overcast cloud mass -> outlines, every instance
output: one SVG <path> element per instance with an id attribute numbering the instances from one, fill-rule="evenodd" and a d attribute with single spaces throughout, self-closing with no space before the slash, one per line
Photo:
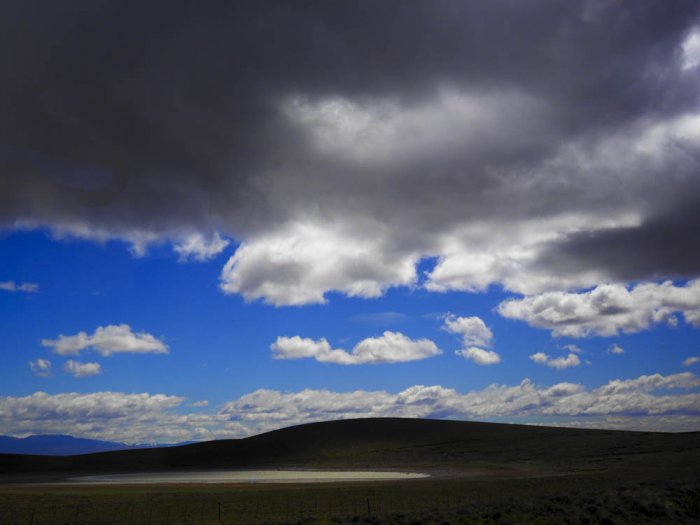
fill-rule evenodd
<path id="1" fill-rule="evenodd" d="M 563 382 L 548 389 L 526 381 L 461 394 L 446 386 L 422 387 L 415 378 L 390 392 L 363 386 L 363 374 L 340 380 L 336 370 L 391 367 L 410 373 L 444 358 L 489 374 L 517 362 L 560 377 L 598 364 L 578 349 L 557 353 L 553 346 L 501 343 L 521 329 L 566 338 L 620 337 L 664 327 L 695 330 L 700 326 L 700 8 L 697 0 L 361 1 L 148 2 L 73 0 L 67 3 L 27 0 L 4 6 L 0 22 L 0 235 L 43 231 L 59 244 L 80 239 L 99 246 L 122 240 L 139 266 L 129 279 L 104 286 L 111 308 L 95 308 L 90 322 L 79 317 L 70 293 L 52 300 L 57 291 L 30 272 L 50 265 L 70 283 L 70 259 L 37 259 L 30 246 L 21 248 L 27 257 L 0 277 L 0 299 L 10 305 L 45 305 L 46 319 L 23 328 L 32 338 L 10 350 L 22 354 L 21 368 L 35 381 L 79 381 L 84 389 L 57 395 L 19 389 L 0 399 L 0 433 L 34 433 L 43 416 L 51 430 L 112 439 L 122 422 L 134 428 L 128 439 L 142 439 L 157 424 L 163 440 L 239 435 L 285 423 L 364 415 L 402 415 L 414 417 L 595 417 L 598 424 L 623 428 L 638 413 L 641 428 L 698 428 L 698 397 L 699 380 L 687 369 L 641 370 L 604 377 L 601 387 Z M 255 364 L 260 385 L 212 403 L 208 413 L 184 413 L 187 395 L 178 391 L 155 394 L 116 392 L 107 374 L 124 372 L 134 359 L 161 359 L 163 377 L 201 370 L 179 358 L 212 348 L 246 359 L 269 358 L 264 366 L 304 370 L 315 361 L 358 367 L 324 366 L 343 387 L 277 390 Z M 416 297 L 448 296 L 450 291 L 464 295 L 464 308 L 434 306 L 400 310 Z M 182 316 L 160 317 L 158 305 L 138 315 L 124 298 L 135 289 Z M 187 275 L 140 274 L 163 248 Z M 193 319 L 211 319 L 230 306 L 227 330 L 198 333 L 197 344 L 186 342 L 199 329 Z M 633 363 L 635 343 L 610 339 L 604 345 L 607 358 Z M 187 284 L 201 277 L 192 267 L 211 271 L 203 290 L 217 297 L 198 304 Z M 360 324 L 374 315 L 376 329 L 338 336 L 339 317 Z M 360 311 L 357 302 L 379 302 L 395 291 L 406 301 Z M 238 365 L 202 357 L 201 369 L 236 370 Z M 479 311 L 467 299 L 495 292 L 502 295 Z M 697 364 L 675 348 L 665 349 L 679 367 Z M 274 317 L 282 309 L 309 312 L 308 317 Z M 425 318 L 439 319 L 432 333 L 422 334 Z M 134 375 L 124 390 L 147 391 Z M 266 343 L 250 343 L 254 331 L 265 332 Z M 340 313 L 320 314 L 341 303 Z M 296 326 L 314 318 L 319 326 Z"/>
<path id="2" fill-rule="evenodd" d="M 698 244 L 683 242 L 700 227 L 700 109 L 698 105 L 697 2 L 620 1 L 520 2 L 363 2 L 350 4 L 259 2 L 204 7 L 191 3 L 72 2 L 70 8 L 27 1 L 8 7 L 0 27 L 3 66 L 0 97 L 2 153 L 1 221 L 6 228 L 47 226 L 58 235 L 127 240 L 141 254 L 150 244 L 169 240 L 183 258 L 204 259 L 226 248 L 226 237 L 240 244 L 222 274 L 222 290 L 280 305 L 323 302 L 327 291 L 338 290 L 351 296 L 374 297 L 390 286 L 409 285 L 424 277 L 429 290 L 480 290 L 494 283 L 525 294 L 593 286 L 600 282 L 695 277 L 700 267 Z M 426 276 L 416 275 L 415 264 L 425 256 L 439 259 Z"/>

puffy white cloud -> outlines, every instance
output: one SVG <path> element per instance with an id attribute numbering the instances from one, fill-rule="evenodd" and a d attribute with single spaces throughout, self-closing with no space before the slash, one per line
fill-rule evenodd
<path id="1" fill-rule="evenodd" d="M 456 356 L 457 355 L 473 361 L 477 364 L 482 365 L 490 365 L 500 363 L 501 359 L 499 355 L 494 351 L 484 349 L 476 347 L 468 347 L 470 348 L 465 348 L 455 351 Z"/>
<path id="2" fill-rule="evenodd" d="M 63 371 L 77 378 L 100 374 L 101 370 L 101 364 L 94 362 L 88 362 L 84 363 L 73 360 L 68 360 L 63 367 Z"/>
<path id="3" fill-rule="evenodd" d="M 400 362 L 417 360 L 435 356 L 442 353 L 433 341 L 424 338 L 413 340 L 398 332 L 385 331 L 382 336 L 363 339 L 353 349 L 351 355 L 360 362 L 368 363 L 391 362 Z"/>
<path id="4" fill-rule="evenodd" d="M 504 317 L 522 320 L 535 327 L 550 329 L 555 336 L 583 337 L 590 335 L 614 336 L 621 332 L 632 333 L 646 329 L 655 324 L 668 321 L 676 313 L 682 313 L 687 323 L 700 327 L 700 280 L 694 280 L 683 286 L 675 286 L 670 280 L 660 284 L 644 283 L 628 288 L 620 284 L 608 284 L 600 285 L 590 291 L 581 293 L 551 292 L 519 299 L 509 299 L 499 304 L 498 311 Z"/>
<path id="5" fill-rule="evenodd" d="M 378 298 L 388 287 L 414 284 L 417 278 L 415 267 L 419 254 L 395 252 L 391 247 L 392 239 L 384 237 L 382 233 L 385 227 L 379 224 L 354 224 L 350 222 L 340 225 L 319 219 L 307 218 L 280 227 L 242 243 L 224 267 L 221 276 L 221 289 L 226 293 L 240 293 L 248 300 L 261 299 L 276 306 L 326 303 L 326 293 L 336 291 L 353 297 Z M 366 231 L 373 231 L 369 237 Z"/>
<path id="6" fill-rule="evenodd" d="M 625 353 L 624 349 L 617 344 L 613 344 L 609 349 L 609 353 L 620 355 Z"/>
<path id="7" fill-rule="evenodd" d="M 289 224 L 279 230 L 249 240 L 241 244 L 225 266 L 221 275 L 221 289 L 226 293 L 241 293 L 247 300 L 262 299 L 275 305 L 295 305 L 326 302 L 325 293 L 339 290 L 347 295 L 370 298 L 380 296 L 388 286 L 411 285 L 416 279 L 415 265 L 418 259 L 416 254 L 401 255 L 399 260 L 387 253 L 381 225 L 366 225 L 373 235 L 367 235 L 367 229 L 358 228 L 354 231 L 346 231 L 331 224 L 305 221 Z"/>
<path id="8" fill-rule="evenodd" d="M 579 354 L 583 354 L 584 352 L 582 349 L 577 346 L 573 344 L 569 344 L 564 346 L 564 349 L 569 351 L 570 353 Z"/>
<path id="9" fill-rule="evenodd" d="M 462 343 L 463 347 L 455 352 L 455 354 L 469 360 L 471 360 L 480 365 L 491 365 L 499 363 L 501 360 L 499 354 L 492 350 L 488 350 L 479 347 L 490 347 L 493 337 L 493 333 L 479 317 L 457 317 L 453 315 L 448 315 L 445 319 L 443 327 L 448 332 L 460 335 L 462 338 Z"/>
<path id="10" fill-rule="evenodd" d="M 145 332 L 133 332 L 129 325 L 125 324 L 111 325 L 99 327 L 91 334 L 82 331 L 75 335 L 69 336 L 61 335 L 56 339 L 42 339 L 41 344 L 46 347 L 50 347 L 55 354 L 62 355 L 79 355 L 84 349 L 93 349 L 103 356 L 107 356 L 117 353 L 146 353 L 163 354 L 169 351 L 166 344 L 152 335 Z"/>
<path id="11" fill-rule="evenodd" d="M 332 350 L 330 345 L 327 340 L 323 338 L 317 341 L 309 338 L 302 338 L 299 336 L 288 337 L 284 336 L 279 336 L 276 340 L 270 347 L 273 353 L 274 359 L 290 359 L 311 358 L 329 355 Z"/>
<path id="12" fill-rule="evenodd" d="M 533 362 L 541 364 L 545 364 L 548 360 L 549 358 L 546 354 L 542 352 L 540 352 L 530 355 L 530 358 Z"/>
<path id="13" fill-rule="evenodd" d="M 38 293 L 39 289 L 39 285 L 36 283 L 28 282 L 24 282 L 18 283 L 13 280 L 6 281 L 0 282 L 0 290 L 11 292 Z"/>
<path id="14" fill-rule="evenodd" d="M 205 261 L 214 257 L 223 251 L 231 242 L 222 238 L 218 232 L 211 235 L 207 236 L 199 232 L 196 232 L 185 236 L 180 240 L 175 242 L 173 246 L 174 251 L 180 255 L 181 260 L 193 259 L 199 261 Z"/>
<path id="15" fill-rule="evenodd" d="M 445 318 L 444 329 L 451 333 L 458 334 L 462 336 L 464 347 L 473 346 L 486 347 L 490 346 L 493 338 L 493 333 L 479 317 L 457 317 L 450 315 Z"/>
<path id="16" fill-rule="evenodd" d="M 571 353 L 564 357 L 553 358 L 542 352 L 538 352 L 529 356 L 530 358 L 535 363 L 558 369 L 564 369 L 579 366 L 581 362 L 580 359 L 575 353 Z"/>
<path id="17" fill-rule="evenodd" d="M 552 386 L 544 390 L 544 395 L 549 398 L 557 398 L 561 397 L 574 395 L 585 391 L 585 389 L 582 385 L 573 383 L 563 382 Z"/>
<path id="18" fill-rule="evenodd" d="M 682 362 L 683 366 L 692 366 L 700 362 L 700 357 L 694 356 L 692 356 L 687 358 Z"/>
<path id="19" fill-rule="evenodd" d="M 317 341 L 297 336 L 289 337 L 280 336 L 270 347 L 275 359 L 290 359 L 313 358 L 320 362 L 325 362 L 346 365 L 393 363 L 412 361 L 428 358 L 441 354 L 441 350 L 431 341 L 427 339 L 413 340 L 398 332 L 385 331 L 380 337 L 366 338 L 355 345 L 351 352 L 341 349 L 332 349 L 327 340 L 323 338 Z"/>
<path id="20" fill-rule="evenodd" d="M 51 374 L 51 368 L 52 364 L 50 360 L 41 358 L 35 359 L 37 360 L 30 361 L 29 365 L 32 372 L 36 375 L 40 377 L 49 377 Z"/>

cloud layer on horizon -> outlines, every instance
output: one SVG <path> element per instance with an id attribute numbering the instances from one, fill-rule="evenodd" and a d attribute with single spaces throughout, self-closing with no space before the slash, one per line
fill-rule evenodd
<path id="1" fill-rule="evenodd" d="M 107 392 L 49 394 L 41 391 L 24 397 L 0 396 L 0 434 L 25 436 L 31 434 L 58 433 L 132 443 L 139 442 L 174 442 L 187 440 L 241 437 L 296 424 L 327 420 L 366 417 L 407 417 L 509 421 L 564 426 L 670 431 L 695 430 L 700 422 L 700 378 L 691 372 L 669 375 L 653 374 L 625 380 L 614 380 L 596 388 L 565 382 L 547 386 L 534 385 L 528 378 L 516 385 L 492 385 L 481 390 L 462 393 L 448 387 L 415 385 L 397 393 L 358 390 L 345 392 L 308 389 L 296 392 L 260 389 L 224 404 L 215 411 L 185 412 L 186 407 L 207 407 L 204 403 L 188 403 L 184 397 L 159 394 Z"/>
<path id="2" fill-rule="evenodd" d="M 564 417 L 614 416 L 627 418 L 631 429 L 636 417 L 676 414 L 700 416 L 700 393 L 675 394 L 662 392 L 668 390 L 697 390 L 700 386 L 700 378 L 689 372 L 666 376 L 655 374 L 628 380 L 613 380 L 598 388 L 587 389 L 579 384 L 559 383 L 549 387 L 539 387 L 526 378 L 519 385 L 511 386 L 494 384 L 484 389 L 462 394 L 453 389 L 436 386 L 417 385 L 394 394 L 383 391 L 358 391 L 343 393 L 326 390 L 307 390 L 286 393 L 273 390 L 261 389 L 224 405 L 222 412 L 236 422 L 297 423 L 352 417 L 402 417 L 479 419 L 501 417 L 525 417 L 538 418 L 542 421 Z"/>
<path id="3" fill-rule="evenodd" d="M 522 4 L 507 1 L 322 4 L 291 9 L 282 1 L 208 6 L 154 2 L 136 9 L 126 2 L 78 2 L 59 8 L 32 0 L 11 6 L 0 21 L 0 46 L 14 52 L 1 58 L 0 81 L 0 226 L 9 229 L 47 227 L 57 236 L 125 240 L 140 255 L 153 243 L 170 242 L 181 259 L 206 260 L 224 252 L 231 238 L 238 244 L 221 274 L 221 290 L 277 305 L 323 303 L 331 290 L 355 297 L 377 297 L 389 287 L 422 285 L 433 291 L 476 291 L 500 284 L 508 290 L 528 295 L 596 286 L 601 283 L 694 278 L 700 276 L 700 249 L 690 241 L 700 226 L 700 112 L 697 40 L 699 7 L 696 1 L 608 3 L 591 0 Z M 416 265 L 429 257 L 437 263 L 419 276 Z"/>

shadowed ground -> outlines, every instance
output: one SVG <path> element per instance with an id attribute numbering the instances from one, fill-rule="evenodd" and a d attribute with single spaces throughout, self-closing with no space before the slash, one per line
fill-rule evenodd
<path id="1" fill-rule="evenodd" d="M 165 449 L 132 450 L 68 457 L 0 456 L 0 471 L 5 484 L 0 490 L 0 523 L 122 523 L 126 524 L 291 523 L 693 523 L 700 521 L 699 479 L 700 433 L 668 434 L 565 429 L 516 425 L 401 419 L 362 419 L 302 425 L 240 440 L 226 440 Z M 187 470 L 279 468 L 358 470 L 396 470 L 432 473 L 431 479 L 393 482 L 274 486 L 262 484 L 90 487 L 27 485 L 25 481 L 58 481 L 69 476 L 125 472 L 186 471 Z"/>

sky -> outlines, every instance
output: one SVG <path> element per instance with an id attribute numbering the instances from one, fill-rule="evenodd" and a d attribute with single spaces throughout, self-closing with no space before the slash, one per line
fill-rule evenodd
<path id="1" fill-rule="evenodd" d="M 147 2 L 80 0 L 52 3 L 28 0 L 5 7 L 0 23 L 0 209 L 0 434 L 19 436 L 54 433 L 133 443 L 161 443 L 241 437 L 305 422 L 358 417 L 418 417 L 598 428 L 670 431 L 700 430 L 700 13 L 697 0 L 380 1 Z"/>

